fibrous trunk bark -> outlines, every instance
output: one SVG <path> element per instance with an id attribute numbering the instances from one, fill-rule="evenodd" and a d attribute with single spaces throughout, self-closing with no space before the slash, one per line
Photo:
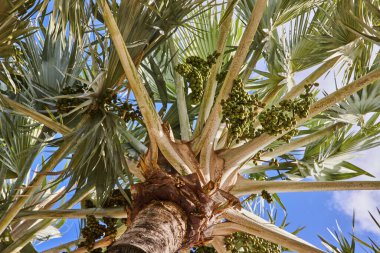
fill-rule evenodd
<path id="1" fill-rule="evenodd" d="M 182 209 L 177 205 L 171 202 L 161 202 L 157 201 L 150 204 L 140 211 L 132 223 L 130 228 L 116 241 L 108 251 L 110 253 L 173 253 L 179 250 L 186 235 L 187 227 L 187 218 Z"/>

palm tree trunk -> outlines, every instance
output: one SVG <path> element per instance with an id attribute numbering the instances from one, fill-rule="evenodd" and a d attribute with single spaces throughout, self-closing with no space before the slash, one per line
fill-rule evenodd
<path id="1" fill-rule="evenodd" d="M 131 226 L 113 245 L 108 251 L 108 253 L 173 253 L 179 250 L 184 240 L 187 229 L 187 219 L 182 209 L 172 202 L 153 202 L 139 212 Z"/>

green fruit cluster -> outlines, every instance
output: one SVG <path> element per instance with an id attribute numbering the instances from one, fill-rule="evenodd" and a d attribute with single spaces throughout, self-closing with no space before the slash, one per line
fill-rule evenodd
<path id="1" fill-rule="evenodd" d="M 120 118 L 127 122 L 130 121 L 135 121 L 141 119 L 142 116 L 140 110 L 137 108 L 135 109 L 132 104 L 127 103 L 129 102 L 124 102 L 124 103 L 117 107 L 116 108 L 118 114 Z"/>
<path id="2" fill-rule="evenodd" d="M 313 83 L 305 86 L 305 91 L 304 93 L 300 95 L 300 99 L 297 101 L 297 105 L 295 108 L 295 112 L 299 117 L 304 118 L 308 116 L 308 112 L 309 112 L 311 105 L 314 101 L 313 93 L 312 91 L 313 87 L 317 87 L 320 85 L 317 83 Z"/>
<path id="3" fill-rule="evenodd" d="M 304 118 L 308 116 L 308 112 L 310 108 L 313 101 L 312 86 L 318 86 L 318 84 L 310 84 L 305 86 L 305 92 L 300 95 L 299 99 L 289 100 L 284 100 L 279 103 L 279 105 L 273 105 L 269 108 L 262 112 L 259 117 L 259 120 L 264 131 L 265 132 L 271 135 L 278 135 L 284 132 L 289 131 L 297 125 L 297 121 L 296 118 Z M 289 141 L 292 136 L 295 132 L 290 133 L 283 140 Z"/>
<path id="4" fill-rule="evenodd" d="M 206 60 L 203 59 L 197 56 L 191 56 L 186 59 L 184 64 L 180 64 L 176 67 L 176 71 L 182 76 L 184 77 L 190 88 L 192 93 L 191 92 L 190 100 L 192 104 L 198 104 L 201 102 L 204 91 L 204 86 L 209 75 L 210 68 L 216 61 L 220 54 L 215 51 L 215 52 L 208 56 Z"/>
<path id="5" fill-rule="evenodd" d="M 262 128 L 258 129 L 254 129 L 254 118 L 258 115 L 257 110 L 258 107 L 265 107 L 265 104 L 259 101 L 257 95 L 250 95 L 244 91 L 244 84 L 239 80 L 235 80 L 232 90 L 228 99 L 222 101 L 223 117 L 222 122 L 226 122 L 229 133 L 229 144 L 234 140 L 238 142 L 242 140 L 252 139 L 264 133 L 271 135 L 277 135 L 289 132 L 280 138 L 280 139 L 288 143 L 292 137 L 299 133 L 296 129 L 292 130 L 297 124 L 297 118 L 303 118 L 307 117 L 313 100 L 312 88 L 319 85 L 317 83 L 311 84 L 305 86 L 305 91 L 298 99 L 281 101 L 278 105 L 273 105 L 259 114 L 258 118 L 261 124 Z"/>
<path id="6" fill-rule="evenodd" d="M 200 103 L 203 95 L 204 89 L 204 79 L 200 72 L 196 68 L 189 64 L 181 64 L 177 66 L 176 71 L 186 79 L 192 92 L 190 98 L 190 100 L 192 104 L 196 104 Z"/>
<path id="7" fill-rule="evenodd" d="M 100 224 L 96 217 L 92 215 L 86 215 L 86 226 L 81 230 L 82 236 L 86 240 L 78 244 L 78 247 L 85 247 L 90 250 L 94 247 L 95 241 L 99 239 L 104 236 L 108 236 L 115 237 L 117 232 L 117 219 L 109 217 L 103 217 L 102 220 L 105 225 Z M 102 206 L 104 208 L 121 207 L 125 207 L 128 203 L 124 196 L 122 194 L 120 190 L 116 189 L 110 194 Z M 90 200 L 86 199 L 83 205 L 87 208 L 93 208 L 95 207 L 94 203 Z M 93 253 L 102 252 L 102 249 L 95 249 L 90 252 Z"/>
<path id="8" fill-rule="evenodd" d="M 115 191 L 114 189 L 109 197 L 108 197 L 103 205 L 104 208 L 120 207 L 124 207 L 128 205 L 129 204 L 119 189 L 115 189 Z M 116 228 L 117 219 L 108 217 L 103 217 L 103 222 L 107 225 L 107 229 L 105 231 L 105 236 L 116 236 L 117 229 Z M 127 191 L 127 195 L 129 193 L 128 189 Z M 121 222 L 125 223 L 125 220 Z"/>
<path id="9" fill-rule="evenodd" d="M 78 245 L 80 247 L 85 247 L 90 250 L 94 247 L 95 241 L 99 239 L 103 236 L 104 236 L 104 232 L 106 228 L 107 227 L 101 224 L 100 224 L 94 215 L 87 215 L 86 218 L 86 225 L 81 231 L 82 235 L 85 240 Z"/>
<path id="10" fill-rule="evenodd" d="M 260 150 L 256 153 L 255 154 L 252 159 L 253 163 L 253 164 L 257 166 L 258 165 L 258 161 L 261 161 L 261 155 L 266 151 L 264 150 Z"/>
<path id="11" fill-rule="evenodd" d="M 208 55 L 206 60 L 203 59 L 197 56 L 191 56 L 187 58 L 185 62 L 196 68 L 197 68 L 197 70 L 201 72 L 202 76 L 207 76 L 212 65 L 215 64 L 217 59 L 220 55 L 221 54 L 216 51 L 215 50 L 212 54 Z"/>
<path id="12" fill-rule="evenodd" d="M 120 190 L 118 189 L 116 189 L 112 191 L 112 193 L 107 198 L 103 205 L 101 205 L 105 208 L 120 207 L 122 207 L 128 205 L 128 203 L 127 201 Z M 130 194 L 129 190 L 125 190 L 127 194 Z"/>
<path id="13" fill-rule="evenodd" d="M 113 89 L 107 89 L 105 92 L 103 101 L 105 105 L 106 104 L 110 104 L 109 105 L 113 104 L 117 104 L 118 101 L 117 96 L 117 95 Z"/>
<path id="14" fill-rule="evenodd" d="M 84 101 L 82 98 L 59 98 L 56 103 L 56 106 L 58 113 L 62 114 L 70 112 L 73 109 Z M 64 87 L 61 93 L 61 95 L 83 94 L 87 88 L 87 85 L 78 83 L 71 86 Z"/>
<path id="15" fill-rule="evenodd" d="M 229 71 L 223 71 L 219 73 L 216 75 L 216 80 L 219 84 L 220 83 L 224 82 L 226 76 L 228 72 Z"/>
<path id="16" fill-rule="evenodd" d="M 104 236 L 108 236 L 115 237 L 117 232 L 116 223 L 117 223 L 117 219 L 115 218 L 107 217 L 103 217 L 102 219 L 106 226 L 106 229 L 104 230 L 105 234 Z"/>
<path id="17" fill-rule="evenodd" d="M 99 99 L 98 103 L 104 107 L 104 110 L 115 113 L 126 122 L 139 120 L 142 116 L 140 110 L 133 105 L 127 102 L 128 101 L 123 102 L 119 99 L 117 97 L 115 90 L 111 89 L 107 89 L 104 94 L 103 98 Z M 61 98 L 57 100 L 56 107 L 58 112 L 62 114 L 69 112 L 85 100 L 82 98 Z M 61 95 L 83 94 L 87 88 L 87 85 L 76 84 L 75 85 L 66 87 L 62 90 Z"/>
<path id="18" fill-rule="evenodd" d="M 206 61 L 200 57 L 196 56 L 191 56 L 187 58 L 186 57 L 185 63 L 195 68 L 199 72 L 202 77 L 207 76 L 209 71 L 209 66 L 207 62 L 208 61 Z"/>
<path id="19" fill-rule="evenodd" d="M 261 155 L 265 152 L 273 152 L 273 148 L 271 148 L 264 150 L 260 150 L 256 153 L 255 154 L 252 158 L 253 164 L 257 166 L 258 165 L 258 161 L 266 162 L 262 160 L 261 159 Z M 269 165 L 273 165 L 278 167 L 279 166 L 279 162 L 278 161 L 276 158 L 272 158 L 269 162 Z"/>
<path id="20" fill-rule="evenodd" d="M 229 236 L 225 237 L 225 244 L 227 249 L 233 253 L 282 253 L 281 248 L 277 245 L 273 243 L 263 239 L 256 236 L 241 232 L 235 232 Z"/>
<path id="21" fill-rule="evenodd" d="M 267 190 L 262 190 L 261 195 L 262 198 L 266 200 L 269 204 L 273 202 L 273 200 L 271 194 L 266 191 Z"/>
<path id="22" fill-rule="evenodd" d="M 111 89 L 107 89 L 105 93 L 101 103 L 103 104 L 106 111 L 114 112 L 115 113 L 122 119 L 127 122 L 130 121 L 135 121 L 141 119 L 142 116 L 140 110 L 133 105 L 129 103 L 128 102 L 128 101 L 123 102 L 119 99 L 117 97 L 115 90 Z"/>
<path id="23" fill-rule="evenodd" d="M 114 112 L 115 113 L 126 122 L 131 121 L 135 121 L 139 119 L 141 119 L 141 113 L 139 109 L 134 107 L 132 104 L 128 103 L 128 101 L 123 102 L 119 99 L 117 97 L 115 90 L 111 89 L 107 89 L 105 93 L 101 103 L 103 104 L 106 111 Z"/>
<path id="24" fill-rule="evenodd" d="M 277 159 L 276 158 L 272 158 L 269 163 L 269 165 L 273 165 L 277 167 L 279 167 L 279 163 Z"/>
<path id="25" fill-rule="evenodd" d="M 259 101 L 257 94 L 248 94 L 244 89 L 244 84 L 240 79 L 236 79 L 234 83 L 228 99 L 221 102 L 223 115 L 222 122 L 226 123 L 228 128 L 229 136 L 229 143 L 235 140 L 237 142 L 244 139 L 250 139 L 255 137 L 258 133 L 253 127 L 252 122 L 255 116 L 257 116 L 258 107 L 263 107 L 266 105 Z"/>
<path id="26" fill-rule="evenodd" d="M 289 143 L 292 137 L 298 135 L 299 131 L 296 129 L 294 129 L 290 131 L 284 135 L 280 138 L 278 139 L 284 141 L 288 143 Z"/>
<path id="27" fill-rule="evenodd" d="M 288 131 L 295 127 L 297 122 L 295 118 L 292 114 L 291 111 L 287 111 L 281 104 L 279 106 L 273 105 L 269 108 L 262 112 L 259 117 L 259 120 L 264 131 L 264 132 L 269 134 L 270 135 L 277 135 L 281 134 L 285 131 Z"/>

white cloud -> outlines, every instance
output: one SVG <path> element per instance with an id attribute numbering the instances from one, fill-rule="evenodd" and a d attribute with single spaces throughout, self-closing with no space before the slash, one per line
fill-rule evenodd
<path id="1" fill-rule="evenodd" d="M 380 147 L 378 147 L 359 153 L 359 156 L 351 161 L 353 163 L 357 165 L 361 168 L 365 170 L 373 175 L 378 179 L 380 179 Z M 355 179 L 356 180 L 369 180 L 372 179 L 366 176 L 362 176 Z"/>
<path id="2" fill-rule="evenodd" d="M 368 210 L 377 218 L 378 217 L 376 208 L 380 208 L 380 191 L 346 191 L 344 192 L 334 192 L 332 199 L 333 204 L 332 205 L 336 210 L 340 211 L 346 215 L 352 217 L 353 211 L 355 211 L 356 225 L 356 231 L 361 232 L 371 232 L 379 235 L 380 240 L 380 231 L 369 215 Z M 350 161 L 352 162 L 375 176 L 378 181 L 380 178 L 380 147 L 366 151 L 359 157 Z M 352 180 L 374 180 L 366 176 L 360 176 L 362 177 L 355 178 Z"/>
<path id="3" fill-rule="evenodd" d="M 334 192 L 332 197 L 333 201 L 333 206 L 336 210 L 340 211 L 351 218 L 355 210 L 355 222 L 356 231 L 361 232 L 371 232 L 376 234 L 380 237 L 380 233 L 379 229 L 371 218 L 368 212 L 369 211 L 376 217 L 377 212 L 376 207 L 379 207 L 380 199 L 380 191 L 360 191 L 350 192 Z"/>

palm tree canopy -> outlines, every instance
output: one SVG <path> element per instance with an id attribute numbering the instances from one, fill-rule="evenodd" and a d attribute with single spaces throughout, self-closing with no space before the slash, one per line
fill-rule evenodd
<path id="1" fill-rule="evenodd" d="M 78 248 L 75 252 L 95 252 L 100 249 L 111 253 L 132 231 L 134 222 L 158 201 L 173 203 L 182 210 L 175 215 L 185 218 L 178 225 L 181 238 L 174 247 L 181 252 L 265 252 L 292 250 L 299 252 L 324 252 L 295 235 L 301 230 L 286 232 L 287 221 L 277 219 L 275 208 L 286 210 L 277 193 L 288 192 L 342 190 L 380 190 L 380 181 L 351 181 L 357 176 L 375 176 L 349 161 L 355 154 L 380 145 L 380 71 L 379 42 L 380 2 L 376 0 L 295 0 L 223 0 L 119 0 L 1 0 L 0 7 L 0 252 L 36 252 L 32 243 L 36 240 L 48 240 L 60 234 L 59 229 L 70 218 L 83 218 L 79 239 L 46 252 Z M 355 252 L 355 242 L 376 253 L 380 246 L 372 239 L 344 238 L 339 231 L 334 233 L 340 248 L 320 237 L 329 252 Z M 323 78 L 337 72 L 334 84 Z M 266 211 L 269 215 L 269 222 L 261 217 Z M 370 215 L 378 226 L 375 214 Z"/>

